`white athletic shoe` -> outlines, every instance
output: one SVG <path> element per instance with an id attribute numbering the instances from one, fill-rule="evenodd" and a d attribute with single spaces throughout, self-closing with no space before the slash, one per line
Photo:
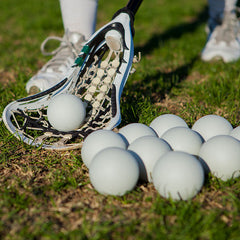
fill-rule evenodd
<path id="1" fill-rule="evenodd" d="M 46 90 L 55 85 L 66 77 L 73 64 L 74 66 L 74 61 L 80 52 L 84 42 L 85 41 L 84 36 L 78 33 L 70 32 L 66 32 L 62 38 L 53 36 L 54 37 L 49 37 L 44 40 L 41 46 L 41 50 L 44 55 L 53 55 L 52 59 L 47 62 L 26 84 L 26 91 L 31 95 L 35 94 L 42 91 Z M 55 50 L 49 53 L 45 51 L 45 44 L 50 40 L 55 40 L 60 41 L 60 46 Z"/>
<path id="2" fill-rule="evenodd" d="M 209 61 L 215 59 L 222 59 L 225 63 L 230 62 L 238 60 L 240 57 L 240 25 L 239 21 L 236 16 L 236 14 L 234 13 L 225 12 L 224 15 L 222 23 L 218 25 L 212 30 L 210 26 L 210 31 L 207 42 L 201 54 L 201 59 L 205 61 Z"/>

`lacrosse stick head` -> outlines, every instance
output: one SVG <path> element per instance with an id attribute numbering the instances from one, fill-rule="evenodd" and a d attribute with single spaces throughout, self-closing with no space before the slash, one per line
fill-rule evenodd
<path id="1" fill-rule="evenodd" d="M 112 129 L 118 125 L 121 121 L 120 106 L 120 100 L 121 94 L 128 77 L 132 64 L 133 58 L 132 19 L 129 13 L 122 11 L 110 22 L 97 31 L 86 43 L 75 62 L 67 77 L 55 86 L 41 93 L 14 101 L 6 106 L 3 112 L 3 121 L 10 132 L 16 137 L 29 145 L 40 146 L 46 149 L 65 150 L 77 148 L 81 147 L 83 139 L 92 132 L 99 129 Z M 86 119 L 79 128 L 69 132 L 62 132 L 55 129 L 50 125 L 47 116 L 47 108 L 52 98 L 63 93 L 73 94 L 79 97 L 87 105 L 86 112 Z"/>

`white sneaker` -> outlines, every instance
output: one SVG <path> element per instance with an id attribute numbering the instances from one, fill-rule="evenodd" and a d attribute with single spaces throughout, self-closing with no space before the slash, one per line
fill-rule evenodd
<path id="1" fill-rule="evenodd" d="M 240 57 L 240 24 L 238 19 L 237 18 L 235 13 L 225 12 L 224 15 L 222 23 L 218 25 L 212 30 L 211 27 L 209 29 L 213 31 L 209 34 L 207 42 L 201 54 L 201 59 L 205 61 L 209 61 L 215 59 L 222 59 L 225 63 L 230 62 L 238 60 Z"/>
<path id="2" fill-rule="evenodd" d="M 46 90 L 55 85 L 66 77 L 74 62 L 80 51 L 82 47 L 85 40 L 83 35 L 78 33 L 70 32 L 66 32 L 62 38 L 58 37 L 49 37 L 44 40 L 41 46 L 41 50 L 44 55 L 53 55 L 53 58 L 46 63 L 38 72 L 38 73 L 29 80 L 26 85 L 26 91 L 31 95 L 35 94 L 42 91 Z M 45 51 L 45 44 L 50 40 L 57 40 L 61 42 L 59 47 L 55 50 L 49 53 Z"/>

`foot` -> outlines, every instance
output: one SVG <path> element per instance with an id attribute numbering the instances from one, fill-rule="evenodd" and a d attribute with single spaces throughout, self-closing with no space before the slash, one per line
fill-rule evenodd
<path id="1" fill-rule="evenodd" d="M 237 18 L 235 13 L 224 12 L 223 22 L 214 27 L 210 27 L 210 31 L 208 39 L 206 44 L 201 54 L 201 59 L 205 61 L 210 61 L 216 59 L 221 59 L 226 63 L 238 60 L 240 57 L 240 24 Z"/>
<path id="2" fill-rule="evenodd" d="M 73 64 L 74 66 L 74 61 L 78 55 L 82 47 L 84 40 L 84 36 L 78 33 L 66 32 L 63 38 L 57 37 L 49 37 L 45 39 L 41 46 L 41 50 L 44 55 L 53 55 L 52 59 L 49 61 L 27 82 L 26 87 L 27 92 L 31 95 L 35 94 L 42 91 L 46 90 L 52 87 L 62 80 L 67 76 L 70 69 Z M 57 40 L 61 42 L 59 47 L 54 51 L 49 53 L 45 51 L 45 44 L 50 40 Z"/>

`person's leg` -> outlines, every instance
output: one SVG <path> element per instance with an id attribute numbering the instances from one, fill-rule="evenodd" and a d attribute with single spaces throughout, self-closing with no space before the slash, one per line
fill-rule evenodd
<path id="1" fill-rule="evenodd" d="M 60 4 L 61 8 L 63 23 L 65 31 L 75 32 L 83 34 L 87 40 L 95 31 L 96 18 L 97 10 L 97 1 L 95 0 L 60 0 Z"/>
<path id="2" fill-rule="evenodd" d="M 210 32 L 208 37 L 207 42 L 202 52 L 201 56 L 202 60 L 206 61 L 210 61 L 214 59 L 221 59 L 225 62 L 230 62 L 238 60 L 240 57 L 240 24 L 237 18 L 236 13 L 236 6 L 237 0 L 208 0 L 209 4 L 209 28 Z"/>
<path id="3" fill-rule="evenodd" d="M 27 82 L 26 89 L 29 94 L 34 94 L 40 91 L 43 91 L 53 86 L 65 78 L 68 74 L 69 70 L 74 63 L 75 59 L 79 53 L 82 47 L 83 42 L 93 34 L 95 30 L 98 0 L 60 0 L 60 4 L 64 29 L 65 33 L 63 38 L 56 38 L 61 42 L 60 47 L 50 54 L 54 57 L 40 69 L 36 75 L 34 76 Z M 44 47 L 48 40 L 52 39 L 51 37 L 46 39 L 43 43 L 41 47 L 43 54 L 45 54 Z"/>

